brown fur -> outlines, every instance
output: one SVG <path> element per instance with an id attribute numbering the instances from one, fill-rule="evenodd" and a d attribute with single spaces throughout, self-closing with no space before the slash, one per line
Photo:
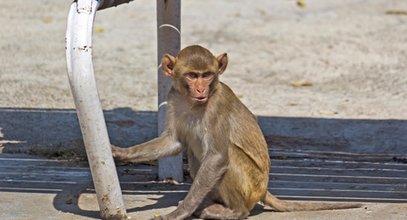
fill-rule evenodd
<path id="1" fill-rule="evenodd" d="M 205 48 L 198 46 L 191 46 L 182 50 L 176 58 L 166 54 L 162 61 L 162 67 L 165 74 L 173 79 L 173 86 L 168 96 L 168 107 L 166 129 L 160 137 L 150 141 L 127 149 L 115 147 L 111 148 L 116 159 L 123 161 L 139 162 L 153 160 L 166 156 L 177 154 L 186 148 L 188 152 L 188 159 L 193 183 L 186 197 L 174 212 L 159 218 L 166 219 L 183 219 L 194 213 L 204 219 L 239 219 L 247 217 L 251 209 L 260 201 L 280 211 L 315 210 L 360 207 L 353 204 L 343 204 L 292 203 L 280 200 L 269 193 L 267 189 L 270 163 L 267 144 L 255 117 L 242 103 L 228 86 L 218 81 L 219 75 L 223 73 L 227 65 L 227 54 L 222 54 L 216 58 Z"/>

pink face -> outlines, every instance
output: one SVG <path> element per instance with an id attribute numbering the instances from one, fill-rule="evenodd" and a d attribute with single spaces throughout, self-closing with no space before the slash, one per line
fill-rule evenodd
<path id="1" fill-rule="evenodd" d="M 192 101 L 197 104 L 205 104 L 208 100 L 209 96 L 210 86 L 212 82 L 215 77 L 215 73 L 211 72 L 200 73 L 196 72 L 189 72 L 185 74 L 184 73 L 185 80 L 188 86 L 189 94 Z"/>
<path id="2" fill-rule="evenodd" d="M 212 88 L 217 86 L 216 85 L 219 76 L 225 71 L 228 61 L 227 54 L 225 53 L 215 57 L 206 49 L 196 45 L 184 48 L 176 58 L 168 54 L 164 55 L 161 62 L 161 66 L 164 74 L 172 79 L 174 88 L 181 94 L 190 100 L 193 104 L 197 104 L 201 105 L 207 103 L 211 94 L 213 94 Z"/>

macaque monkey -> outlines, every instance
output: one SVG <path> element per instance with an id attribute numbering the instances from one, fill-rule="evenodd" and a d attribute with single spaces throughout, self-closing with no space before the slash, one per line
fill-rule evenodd
<path id="1" fill-rule="evenodd" d="M 216 57 L 208 50 L 200 46 L 193 45 L 185 48 L 175 57 L 166 53 L 162 59 L 162 69 L 164 74 L 172 79 L 172 87 L 168 95 L 168 105 L 165 130 L 159 137 L 147 142 L 128 148 L 111 147 L 115 160 L 129 162 L 145 162 L 176 154 L 187 149 L 189 167 L 193 183 L 186 197 L 178 206 L 176 210 L 167 215 L 157 218 L 175 220 L 184 219 L 193 214 L 204 219 L 241 219 L 246 218 L 257 203 L 262 202 L 278 211 L 318 210 L 352 208 L 361 207 L 357 204 L 329 204 L 286 202 L 275 197 L 267 190 L 269 177 L 270 161 L 266 142 L 256 118 L 236 96 L 228 86 L 219 81 L 219 76 L 226 70 L 228 59 L 226 52 Z"/>

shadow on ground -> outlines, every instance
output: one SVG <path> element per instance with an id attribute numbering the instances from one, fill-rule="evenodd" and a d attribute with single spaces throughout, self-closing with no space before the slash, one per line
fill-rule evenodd
<path id="1" fill-rule="evenodd" d="M 311 150 L 333 152 L 382 154 L 398 154 L 402 155 L 407 153 L 407 120 L 401 120 L 336 119 L 324 118 L 303 118 L 281 117 L 259 116 L 258 119 L 264 134 L 272 146 L 284 147 L 288 150 Z M 4 145 L 6 152 L 27 151 L 34 151 L 42 149 L 54 151 L 74 148 L 78 145 L 83 145 L 75 110 L 71 109 L 24 109 L 0 108 L 0 144 Z M 128 146 L 149 140 L 157 136 L 157 113 L 149 111 L 134 111 L 129 108 L 119 108 L 104 112 L 111 142 L 120 146 Z"/>
<path id="2" fill-rule="evenodd" d="M 407 120 L 370 120 L 278 117 L 258 116 L 259 122 L 270 147 L 270 155 L 272 159 L 269 188 L 274 194 L 285 199 L 298 200 L 382 202 L 407 202 L 407 166 L 406 162 L 407 148 Z M 81 195 L 94 194 L 90 172 L 85 162 L 71 162 L 10 153 L 27 153 L 67 159 L 83 156 L 83 144 L 75 111 L 70 109 L 22 109 L 0 108 L 0 146 L 3 152 L 0 156 L 0 192 L 49 193 L 56 195 L 53 201 L 54 208 L 58 210 L 98 219 L 99 211 L 84 209 L 80 206 Z M 140 206 L 138 201 L 133 199 L 126 203 L 129 213 L 174 206 L 183 198 L 189 187 L 189 184 L 175 186 L 156 182 L 156 170 L 154 166 L 135 165 L 117 167 L 124 196 L 140 196 L 149 201 Z M 115 145 L 128 146 L 146 141 L 156 136 L 156 112 L 137 112 L 125 107 L 104 112 L 111 141 Z M 260 208 L 252 214 L 260 213 Z"/>

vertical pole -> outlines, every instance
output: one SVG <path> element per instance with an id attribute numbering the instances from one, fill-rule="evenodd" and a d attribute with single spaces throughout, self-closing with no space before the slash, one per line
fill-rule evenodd
<path id="1" fill-rule="evenodd" d="M 158 60 L 158 133 L 161 134 L 165 126 L 166 105 L 167 95 L 171 87 L 171 83 L 169 79 L 163 75 L 160 66 L 162 56 L 166 53 L 168 53 L 174 56 L 177 55 L 180 49 L 180 7 L 181 5 L 180 0 L 157 0 L 157 32 L 158 46 L 157 50 Z M 173 157 L 163 158 L 159 160 L 159 170 L 158 174 L 160 179 L 169 178 L 179 181 L 183 181 L 183 168 L 182 153 Z"/>
<path id="2" fill-rule="evenodd" d="M 98 0 L 79 0 L 71 5 L 70 11 L 68 17 L 66 39 L 66 52 L 68 76 L 74 100 L 81 129 L 95 189 L 102 219 L 126 219 L 126 212 L 115 165 L 112 156 L 110 143 L 96 85 L 93 68 L 92 57 L 92 33 L 94 17 L 98 4 Z"/>

